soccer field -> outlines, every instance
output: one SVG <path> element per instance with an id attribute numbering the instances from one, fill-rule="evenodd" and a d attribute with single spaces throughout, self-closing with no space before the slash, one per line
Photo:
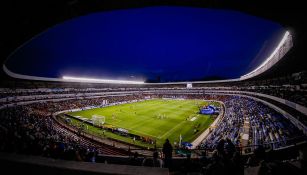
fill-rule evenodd
<path id="1" fill-rule="evenodd" d="M 153 100 L 149 100 L 132 103 L 93 109 L 83 111 L 67 113 L 70 115 L 75 116 L 80 116 L 91 119 L 93 115 L 98 115 L 105 116 L 105 125 L 112 126 L 119 128 L 123 128 L 127 130 L 131 133 L 139 136 L 148 137 L 157 141 L 157 146 L 161 147 L 167 137 L 173 145 L 174 142 L 179 143 L 180 133 L 182 137 L 182 141 L 192 142 L 195 139 L 214 121 L 214 117 L 199 114 L 199 107 L 206 105 L 210 102 L 199 100 L 173 100 L 155 99 Z M 116 135 L 110 132 L 111 133 L 106 133 L 108 137 L 141 146 L 149 146 L 139 141 L 134 142 L 132 138 L 124 138 L 124 136 Z M 100 132 L 98 128 L 92 126 L 88 128 L 95 132 Z M 220 105 L 214 102 L 215 107 Z"/>

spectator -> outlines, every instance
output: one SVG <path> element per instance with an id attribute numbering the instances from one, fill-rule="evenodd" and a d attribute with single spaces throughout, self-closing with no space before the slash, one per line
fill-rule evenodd
<path id="1" fill-rule="evenodd" d="M 168 139 L 166 139 L 165 143 L 163 145 L 163 149 L 162 149 L 164 156 L 165 167 L 170 168 L 172 163 L 172 153 L 173 149 L 171 144 L 170 143 Z"/>
<path id="2" fill-rule="evenodd" d="M 217 152 L 218 152 L 219 156 L 224 156 L 225 154 L 224 148 L 225 144 L 225 140 L 223 139 L 221 139 L 218 144 L 216 148 Z"/>
<path id="3" fill-rule="evenodd" d="M 235 153 L 236 149 L 234 144 L 233 144 L 229 138 L 226 139 L 226 144 L 225 148 L 226 152 L 226 156 L 229 158 L 232 158 L 234 153 Z"/>

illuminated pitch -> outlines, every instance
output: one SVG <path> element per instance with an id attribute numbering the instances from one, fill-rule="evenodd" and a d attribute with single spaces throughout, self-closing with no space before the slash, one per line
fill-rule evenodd
<path id="1" fill-rule="evenodd" d="M 126 142 L 146 147 L 153 147 L 152 143 L 147 143 L 138 139 L 141 137 L 156 142 L 157 146 L 161 146 L 167 137 L 173 143 L 179 143 L 179 135 L 181 134 L 184 141 L 191 142 L 199 136 L 204 131 L 205 131 L 214 120 L 216 116 L 203 115 L 199 114 L 199 109 L 205 105 L 209 105 L 209 102 L 199 100 L 190 100 L 156 99 L 154 100 L 149 100 L 133 103 L 113 106 L 69 113 L 67 114 L 74 116 L 80 116 L 92 119 L 93 115 L 105 116 L 104 130 L 89 124 L 89 131 L 96 133 L 99 137 L 101 135 Z M 216 106 L 220 106 L 220 104 L 216 102 L 210 102 Z"/>

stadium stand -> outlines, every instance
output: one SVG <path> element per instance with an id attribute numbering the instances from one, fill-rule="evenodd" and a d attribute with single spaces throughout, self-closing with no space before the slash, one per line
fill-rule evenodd
<path id="1" fill-rule="evenodd" d="M 267 0 L 263 3 L 256 1 L 246 2 L 240 5 L 236 2 L 224 2 L 216 0 L 203 2 L 197 0 L 193 1 L 178 0 L 172 5 L 183 5 L 232 9 L 271 19 L 280 23 L 285 27 L 293 30 L 293 49 L 277 64 L 261 76 L 239 81 L 207 83 L 203 82 L 193 83 L 193 88 L 187 88 L 185 84 L 174 83 L 162 84 L 143 84 L 139 85 L 123 84 L 78 83 L 68 82 L 25 80 L 9 77 L 1 71 L 0 94 L 0 160 L 1 174 L 27 173 L 32 174 L 165 174 L 284 174 L 307 174 L 307 92 L 307 78 L 305 58 L 306 33 L 305 10 L 294 10 L 301 12 L 289 13 L 294 4 L 299 5 L 299 2 L 277 3 L 267 8 Z M 208 134 L 195 149 L 182 148 L 174 146 L 171 163 L 168 170 L 165 166 L 165 159 L 162 148 L 148 149 L 121 142 L 110 138 L 101 138 L 80 129 L 81 127 L 70 125 L 56 113 L 67 110 L 101 107 L 105 101 L 112 104 L 149 98 L 197 99 L 221 101 L 225 110 L 220 119 L 214 127 L 208 129 Z M 8 30 L 0 33 L 4 39 L 0 41 L 1 50 L 0 57 L 4 59 L 20 45 L 47 28 L 71 18 L 84 15 L 102 10 L 124 9 L 152 5 L 169 5 L 170 1 L 160 1 L 156 4 L 152 1 L 148 2 L 143 0 L 127 2 L 112 1 L 68 0 L 58 4 L 52 2 L 50 6 L 35 2 L 24 1 L 20 5 L 5 1 L 11 7 L 19 7 L 10 12 L 9 16 L 15 20 L 3 20 L 3 28 Z"/>
<path id="2" fill-rule="evenodd" d="M 200 171 L 206 174 L 212 171 L 212 166 L 219 162 L 226 162 L 237 158 L 238 154 L 247 162 L 247 155 L 257 150 L 261 144 L 266 151 L 285 149 L 304 142 L 306 138 L 302 131 L 289 121 L 280 113 L 266 105 L 258 101 L 242 96 L 238 93 L 230 95 L 225 92 L 221 92 L 221 89 L 234 90 L 239 91 L 237 89 L 220 86 L 214 87 L 198 87 L 194 89 L 187 89 L 180 87 L 168 87 L 158 88 L 154 87 L 108 88 L 66 88 L 55 90 L 51 88 L 29 89 L 19 89 L 11 90 L 2 89 L 2 99 L 1 119 L 0 123 L 1 129 L 1 151 L 44 156 L 54 158 L 68 160 L 86 161 L 90 162 L 95 161 L 101 162 L 103 160 L 121 164 L 130 164 L 128 160 L 117 160 L 106 155 L 114 155 L 127 157 L 132 154 L 127 150 L 122 150 L 107 144 L 103 144 L 96 141 L 79 133 L 77 128 L 69 128 L 53 118 L 52 113 L 69 109 L 82 108 L 89 106 L 99 106 L 105 99 L 112 103 L 143 99 L 150 94 L 152 98 L 174 97 L 176 98 L 218 100 L 225 104 L 226 110 L 224 117 L 199 147 L 200 151 L 203 149 L 207 151 L 206 156 L 206 164 L 200 161 L 201 156 L 195 151 L 192 160 L 191 158 L 174 161 L 181 166 L 180 171 Z M 236 147 L 234 157 L 230 156 L 225 153 L 218 153 L 218 150 L 224 152 L 219 146 L 220 142 L 225 139 L 229 139 L 232 144 Z M 225 171 L 242 171 L 243 162 L 238 165 L 233 165 L 238 168 L 234 170 L 225 168 Z M 142 166 L 141 160 L 139 160 L 137 165 Z M 249 123 L 247 129 L 245 123 Z M 248 135 L 247 139 L 242 135 Z M 225 144 L 225 150 L 227 150 L 227 144 Z"/>

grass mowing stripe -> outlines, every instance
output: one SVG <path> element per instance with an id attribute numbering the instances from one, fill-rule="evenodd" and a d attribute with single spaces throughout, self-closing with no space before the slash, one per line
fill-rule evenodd
<path id="1" fill-rule="evenodd" d="M 165 134 L 160 137 L 160 138 L 164 138 L 166 136 L 178 127 L 182 125 L 185 121 L 183 121 L 177 125 L 170 130 L 165 133 Z"/>
<path id="2" fill-rule="evenodd" d="M 142 136 L 146 136 L 154 138 L 157 138 L 157 146 L 161 146 L 166 138 L 168 138 L 172 141 L 178 141 L 180 133 L 184 137 L 184 141 L 193 141 L 200 133 L 206 129 L 213 120 L 210 116 L 205 115 L 198 115 L 199 107 L 209 103 L 201 100 L 172 100 L 154 99 L 133 103 L 123 104 L 101 108 L 69 113 L 70 115 L 91 118 L 93 114 L 101 115 L 106 117 L 106 124 L 112 125 L 116 127 L 127 129 L 131 133 Z M 197 120 L 193 121 L 185 120 L 189 117 L 197 116 L 198 114 Z M 199 132 L 194 132 L 194 128 L 199 124 L 198 128 Z M 219 106 L 218 102 L 213 105 Z M 122 138 L 120 137 L 116 137 L 117 140 Z M 111 138 L 115 134 L 110 134 Z M 128 139 L 122 139 L 123 141 Z"/>

